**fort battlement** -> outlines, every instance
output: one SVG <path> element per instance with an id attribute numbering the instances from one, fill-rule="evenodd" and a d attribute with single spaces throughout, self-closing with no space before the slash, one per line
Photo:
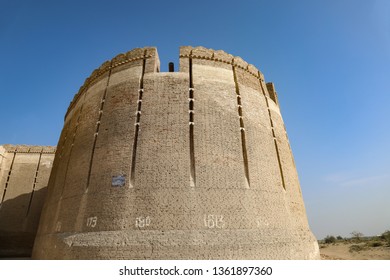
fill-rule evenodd
<path id="1" fill-rule="evenodd" d="M 208 49 L 200 46 L 196 47 L 185 46 L 180 48 L 180 58 L 190 58 L 197 59 L 206 60 L 214 62 L 218 62 L 234 66 L 243 70 L 247 72 L 257 78 L 264 80 L 264 76 L 255 66 L 244 61 L 241 57 L 232 55 L 227 53 L 222 50 L 218 50 Z M 180 65 L 181 72 L 183 67 L 185 69 L 188 68 L 184 65 Z M 214 64 L 217 68 L 219 66 Z"/>
<path id="2" fill-rule="evenodd" d="M 34 153 L 51 154 L 55 154 L 56 150 L 56 146 L 42 146 L 22 145 L 18 145 L 7 144 L 0 146 L 1 147 L 2 147 L 4 151 L 4 153 Z"/>
<path id="3" fill-rule="evenodd" d="M 127 52 L 118 55 L 109 61 L 104 62 L 99 68 L 95 69 L 92 73 L 86 80 L 72 100 L 65 116 L 73 109 L 74 105 L 85 91 L 111 70 L 117 67 L 123 66 L 127 67 L 140 66 L 141 61 L 148 59 L 148 65 L 145 70 L 145 73 L 152 72 L 160 72 L 160 62 L 158 56 L 156 47 L 146 47 L 144 48 L 137 48 Z M 227 68 L 233 66 L 248 73 L 259 80 L 263 83 L 265 82 L 263 74 L 253 65 L 248 63 L 238 56 L 234 56 L 225 52 L 222 50 L 207 49 L 203 47 L 193 47 L 188 46 L 180 48 L 180 58 L 190 58 L 226 64 Z M 180 67 L 179 71 L 184 72 L 188 71 L 188 65 L 180 63 Z M 271 95 L 265 90 L 274 102 L 277 103 L 277 98 L 275 94 Z M 218 64 L 209 63 L 218 68 Z"/>
<path id="4" fill-rule="evenodd" d="M 125 65 L 125 68 L 136 66 L 140 66 L 142 63 L 142 61 L 148 59 L 148 63 L 145 72 L 159 72 L 160 64 L 157 53 L 157 49 L 153 47 L 146 47 L 144 48 L 137 48 L 127 52 L 119 54 L 109 61 L 104 62 L 100 67 L 94 70 L 90 76 L 86 79 L 84 83 L 80 88 L 78 92 L 74 97 L 69 106 L 67 112 L 65 116 L 65 119 L 70 110 L 72 110 L 75 104 L 86 90 L 108 74 L 108 72 L 118 67 L 123 66 L 121 67 L 122 71 Z"/>
<path id="5" fill-rule="evenodd" d="M 273 83 L 269 83 L 265 84 L 264 74 L 253 65 L 248 63 L 238 56 L 234 56 L 225 52 L 222 50 L 215 50 L 202 47 L 194 47 L 186 46 L 180 48 L 180 71 L 188 72 L 188 63 L 181 58 L 191 58 L 195 61 L 198 60 L 198 63 L 215 67 L 219 67 L 229 69 L 235 67 L 243 78 L 239 82 L 248 86 L 250 86 L 270 97 L 272 101 L 278 105 L 277 95 Z M 263 89 L 258 89 L 262 83 Z M 272 93 L 267 92 L 271 89 L 273 89 Z"/>

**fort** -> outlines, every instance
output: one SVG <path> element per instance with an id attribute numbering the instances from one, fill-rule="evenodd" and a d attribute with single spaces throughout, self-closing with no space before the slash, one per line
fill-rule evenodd
<path id="1" fill-rule="evenodd" d="M 33 259 L 319 259 L 318 245 L 309 228 L 294 161 L 281 114 L 274 85 L 265 81 L 262 73 L 239 57 L 201 47 L 181 47 L 179 72 L 160 72 L 160 64 L 156 48 L 148 47 L 131 50 L 104 63 L 88 77 L 69 106 L 58 145 L 32 255 Z"/>

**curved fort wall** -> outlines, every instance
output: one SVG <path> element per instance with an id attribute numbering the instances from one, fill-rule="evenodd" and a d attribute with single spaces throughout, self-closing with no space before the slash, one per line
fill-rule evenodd
<path id="1" fill-rule="evenodd" d="M 54 157 L 55 147 L 45 146 L 5 145 L 0 146 L 0 257 L 30 257 L 38 225 L 41 212 L 47 189 L 47 185 Z"/>
<path id="2" fill-rule="evenodd" d="M 265 84 L 263 75 L 253 66 L 224 52 L 202 48 L 182 47 L 180 51 L 180 72 L 160 73 L 158 56 L 155 48 L 136 49 L 106 62 L 88 78 L 69 106 L 49 183 L 49 190 L 33 252 L 33 258 L 99 259 L 314 259 L 319 257 L 318 246 L 308 226 L 296 170 L 273 84 Z"/>

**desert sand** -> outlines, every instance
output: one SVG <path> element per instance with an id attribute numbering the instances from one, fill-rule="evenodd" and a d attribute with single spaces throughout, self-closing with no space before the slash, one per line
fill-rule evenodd
<path id="1" fill-rule="evenodd" d="M 390 260 L 390 247 L 383 246 L 377 247 L 369 247 L 365 246 L 365 243 L 336 243 L 327 245 L 323 244 L 320 245 L 320 249 L 321 259 L 326 260 Z"/>

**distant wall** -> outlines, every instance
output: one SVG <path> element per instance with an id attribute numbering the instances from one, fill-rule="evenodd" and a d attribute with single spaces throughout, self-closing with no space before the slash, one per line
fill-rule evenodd
<path id="1" fill-rule="evenodd" d="M 47 185 L 54 157 L 55 147 L 29 146 L 23 146 L 5 145 L 0 147 L 0 257 L 25 256 L 30 256 L 35 236 L 38 226 L 39 220 L 47 189 Z"/>

